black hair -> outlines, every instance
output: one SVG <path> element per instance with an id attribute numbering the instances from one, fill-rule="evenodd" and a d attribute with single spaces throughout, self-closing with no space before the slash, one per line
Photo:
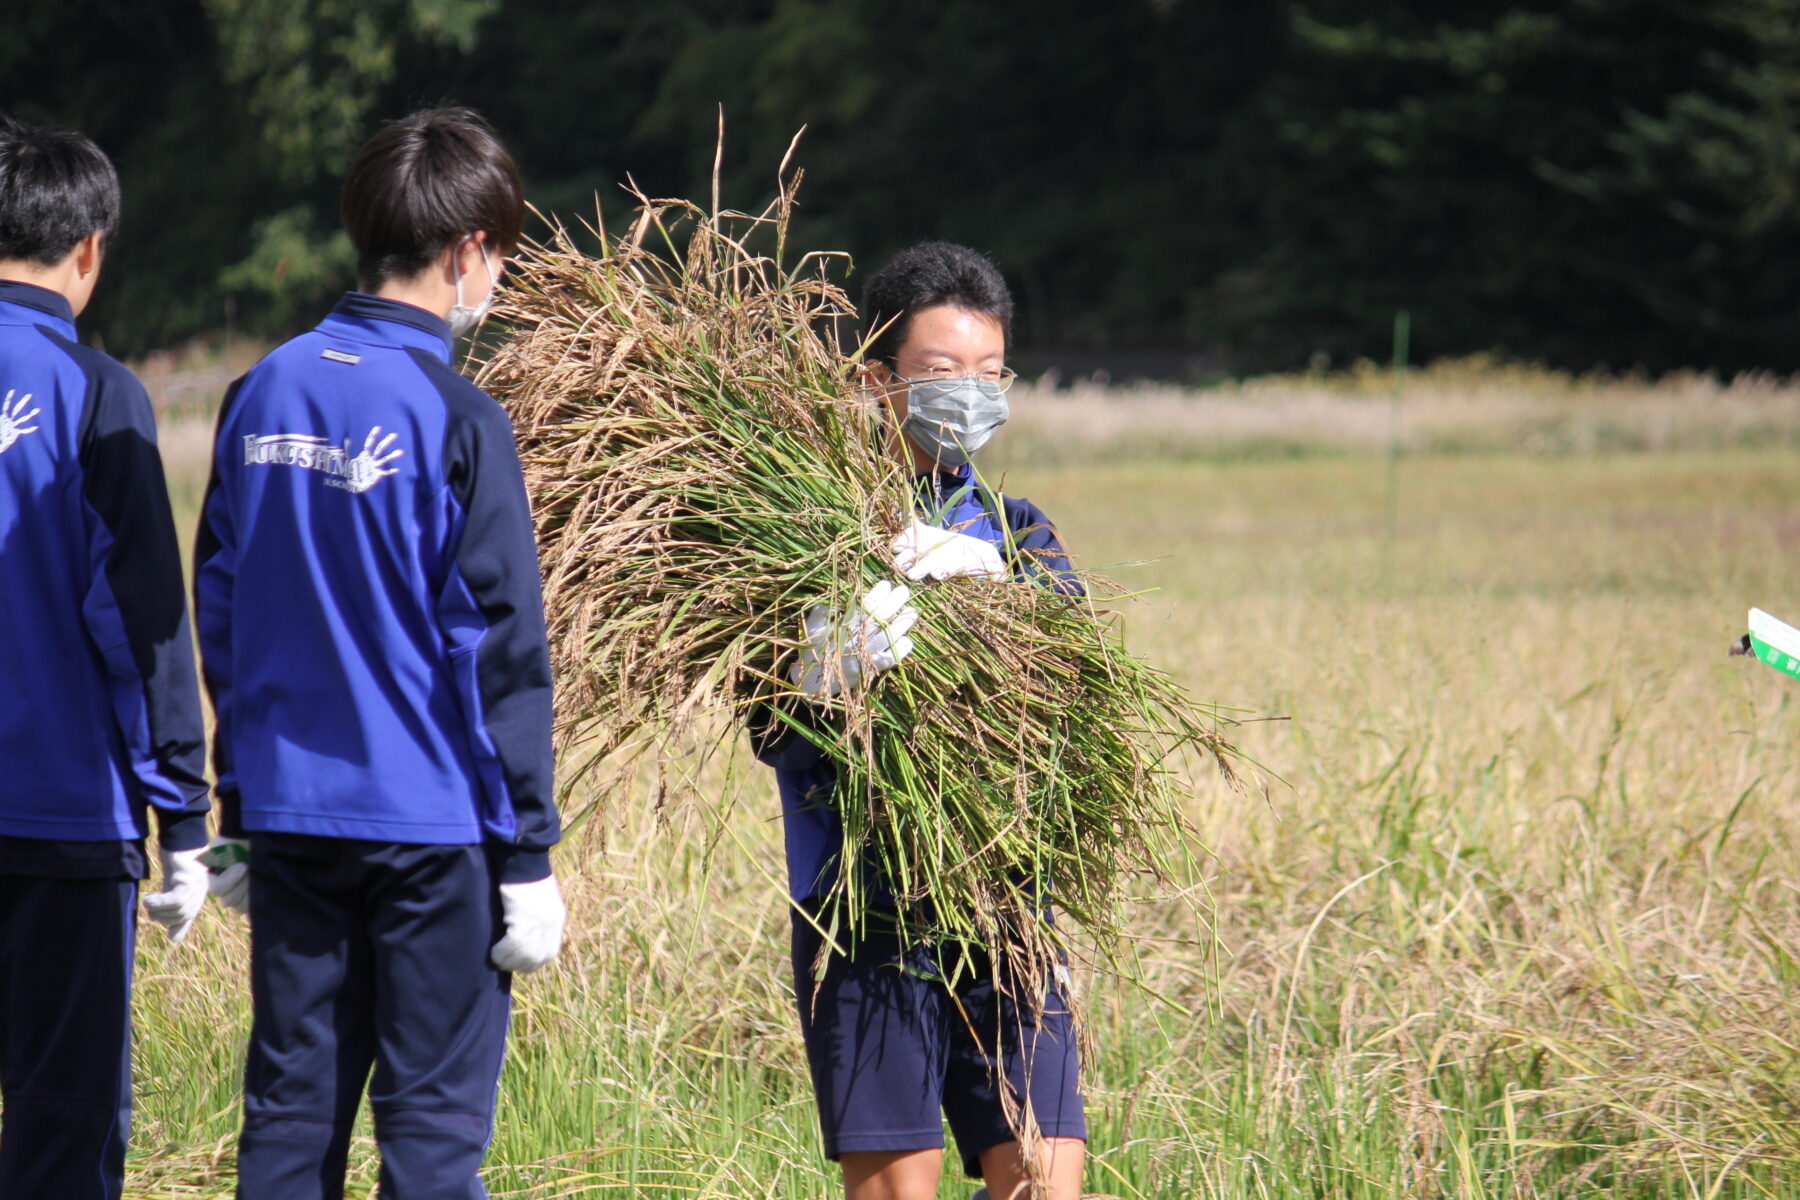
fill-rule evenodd
<path id="1" fill-rule="evenodd" d="M 500 255 L 511 253 L 520 240 L 525 211 L 520 176 L 510 154 L 482 116 L 467 108 L 445 107 L 422 110 L 385 125 L 358 151 L 346 174 L 341 197 L 341 219 L 358 254 L 357 273 L 362 286 L 372 288 L 390 279 L 416 277 L 453 243 L 472 233 L 485 232 Z"/>
<path id="2" fill-rule="evenodd" d="M 116 231 L 121 205 L 120 185 L 112 162 L 90 139 L 80 134 L 37 126 L 0 113 L 0 260 L 26 260 L 50 267 L 62 261 L 83 239 L 98 231 L 108 241 Z"/>
<path id="3" fill-rule="evenodd" d="M 866 358 L 893 366 L 898 350 L 903 345 L 913 316 L 924 309 L 945 305 L 994 318 L 1009 345 L 1013 298 L 999 270 L 985 255 L 960 245 L 932 240 L 905 249 L 872 277 L 865 287 L 862 311 L 865 338 L 874 334 Z"/>

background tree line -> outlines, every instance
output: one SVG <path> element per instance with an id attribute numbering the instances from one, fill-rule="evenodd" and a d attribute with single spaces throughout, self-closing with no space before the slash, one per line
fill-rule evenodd
<path id="1" fill-rule="evenodd" d="M 1025 350 L 1172 351 L 1143 359 L 1166 369 L 1258 370 L 1387 353 L 1394 310 L 1410 308 L 1422 356 L 1496 349 L 1569 367 L 1800 368 L 1800 0 L 1264 0 L 940 0 L 911 6 L 862 0 L 299 0 L 25 0 L 0 41 L 0 108 L 89 132 L 117 159 L 127 188 L 127 214 L 91 324 L 114 352 L 140 352 L 225 328 L 274 337 L 306 323 L 349 279 L 349 250 L 335 228 L 336 181 L 348 155 L 379 119 L 447 98 L 482 108 L 515 147 L 537 205 L 571 217 L 629 208 L 617 186 L 628 174 L 653 195 L 707 195 L 719 105 L 726 111 L 725 202 L 747 208 L 769 198 L 781 152 L 804 123 L 801 239 L 869 263 L 926 235 L 987 248 L 1016 284 Z"/>

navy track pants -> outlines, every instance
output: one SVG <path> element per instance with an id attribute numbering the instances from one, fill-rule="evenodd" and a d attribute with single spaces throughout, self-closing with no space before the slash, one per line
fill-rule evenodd
<path id="1" fill-rule="evenodd" d="M 246 1068 L 244 1124 L 239 1144 L 238 1195 L 245 1200 L 338 1200 L 342 1195 L 349 1142 L 362 1091 L 368 1087 L 378 1149 L 382 1200 L 475 1200 L 486 1195 L 477 1175 L 490 1135 L 509 1014 L 511 976 L 492 967 L 487 955 L 503 931 L 496 882 L 481 846 L 422 846 L 258 832 L 250 837 L 253 1025 Z"/>
<path id="2" fill-rule="evenodd" d="M 137 883 L 131 880 L 59 879 L 0 874 L 0 1105 L 0 1197 L 54 1197 L 58 1200 L 114 1200 L 121 1195 L 130 1113 L 130 993 Z"/>

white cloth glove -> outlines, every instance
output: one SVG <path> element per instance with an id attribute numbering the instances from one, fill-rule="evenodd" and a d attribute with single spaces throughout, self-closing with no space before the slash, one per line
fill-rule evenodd
<path id="1" fill-rule="evenodd" d="M 207 895 L 209 873 L 203 860 L 208 851 L 207 846 L 189 850 L 159 849 L 162 891 L 144 896 L 143 903 L 149 918 L 168 929 L 171 943 L 181 943 L 200 910 Z"/>
<path id="2" fill-rule="evenodd" d="M 833 697 L 862 685 L 865 667 L 873 674 L 891 669 L 911 653 L 915 645 L 908 634 L 920 615 L 908 602 L 912 594 L 908 587 L 882 580 L 860 599 L 857 610 L 846 620 L 837 620 L 824 604 L 813 605 L 804 616 L 806 643 L 789 676 L 803 694 L 813 698 Z"/>
<path id="3" fill-rule="evenodd" d="M 505 935 L 491 950 L 491 960 L 496 968 L 510 972 L 531 972 L 547 964 L 560 950 L 566 918 L 566 908 L 554 875 L 540 880 L 521 883 L 501 883 L 498 889 L 502 901 Z"/>
<path id="4" fill-rule="evenodd" d="M 920 581 L 928 579 L 943 580 L 961 576 L 1000 579 L 1010 578 L 1011 574 L 997 548 L 983 539 L 930 525 L 916 518 L 892 541 L 891 549 L 897 568 L 910 579 Z"/>
<path id="5" fill-rule="evenodd" d="M 247 840 L 227 837 L 215 837 L 205 852 L 204 861 L 208 871 L 208 887 L 212 895 L 224 906 L 247 915 L 249 906 L 249 845 Z"/>

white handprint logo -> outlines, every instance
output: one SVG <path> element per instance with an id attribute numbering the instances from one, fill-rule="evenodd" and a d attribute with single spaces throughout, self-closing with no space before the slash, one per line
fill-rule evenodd
<path id="1" fill-rule="evenodd" d="M 41 409 L 35 407 L 24 411 L 33 398 L 29 393 L 15 400 L 16 390 L 8 390 L 4 401 L 0 403 L 0 453 L 6 452 L 21 436 L 38 430 L 38 426 L 25 424 L 39 415 Z"/>
<path id="2" fill-rule="evenodd" d="M 384 478 L 399 473 L 399 468 L 388 465 L 404 455 L 404 450 L 392 447 L 399 435 L 391 432 L 383 438 L 381 427 L 376 426 L 367 434 L 360 454 L 350 454 L 351 439 L 346 437 L 341 444 L 331 444 L 323 435 L 280 433 L 269 435 L 250 434 L 242 437 L 245 466 L 287 466 L 323 473 L 325 485 L 358 494 L 368 491 Z"/>
<path id="3" fill-rule="evenodd" d="M 404 449 L 389 449 L 397 438 L 398 433 L 390 433 L 383 437 L 381 427 L 375 426 L 367 435 L 361 453 L 350 460 L 346 467 L 343 487 L 354 493 L 361 493 L 373 487 L 381 479 L 398 473 L 399 468 L 387 465 L 404 454 Z"/>

